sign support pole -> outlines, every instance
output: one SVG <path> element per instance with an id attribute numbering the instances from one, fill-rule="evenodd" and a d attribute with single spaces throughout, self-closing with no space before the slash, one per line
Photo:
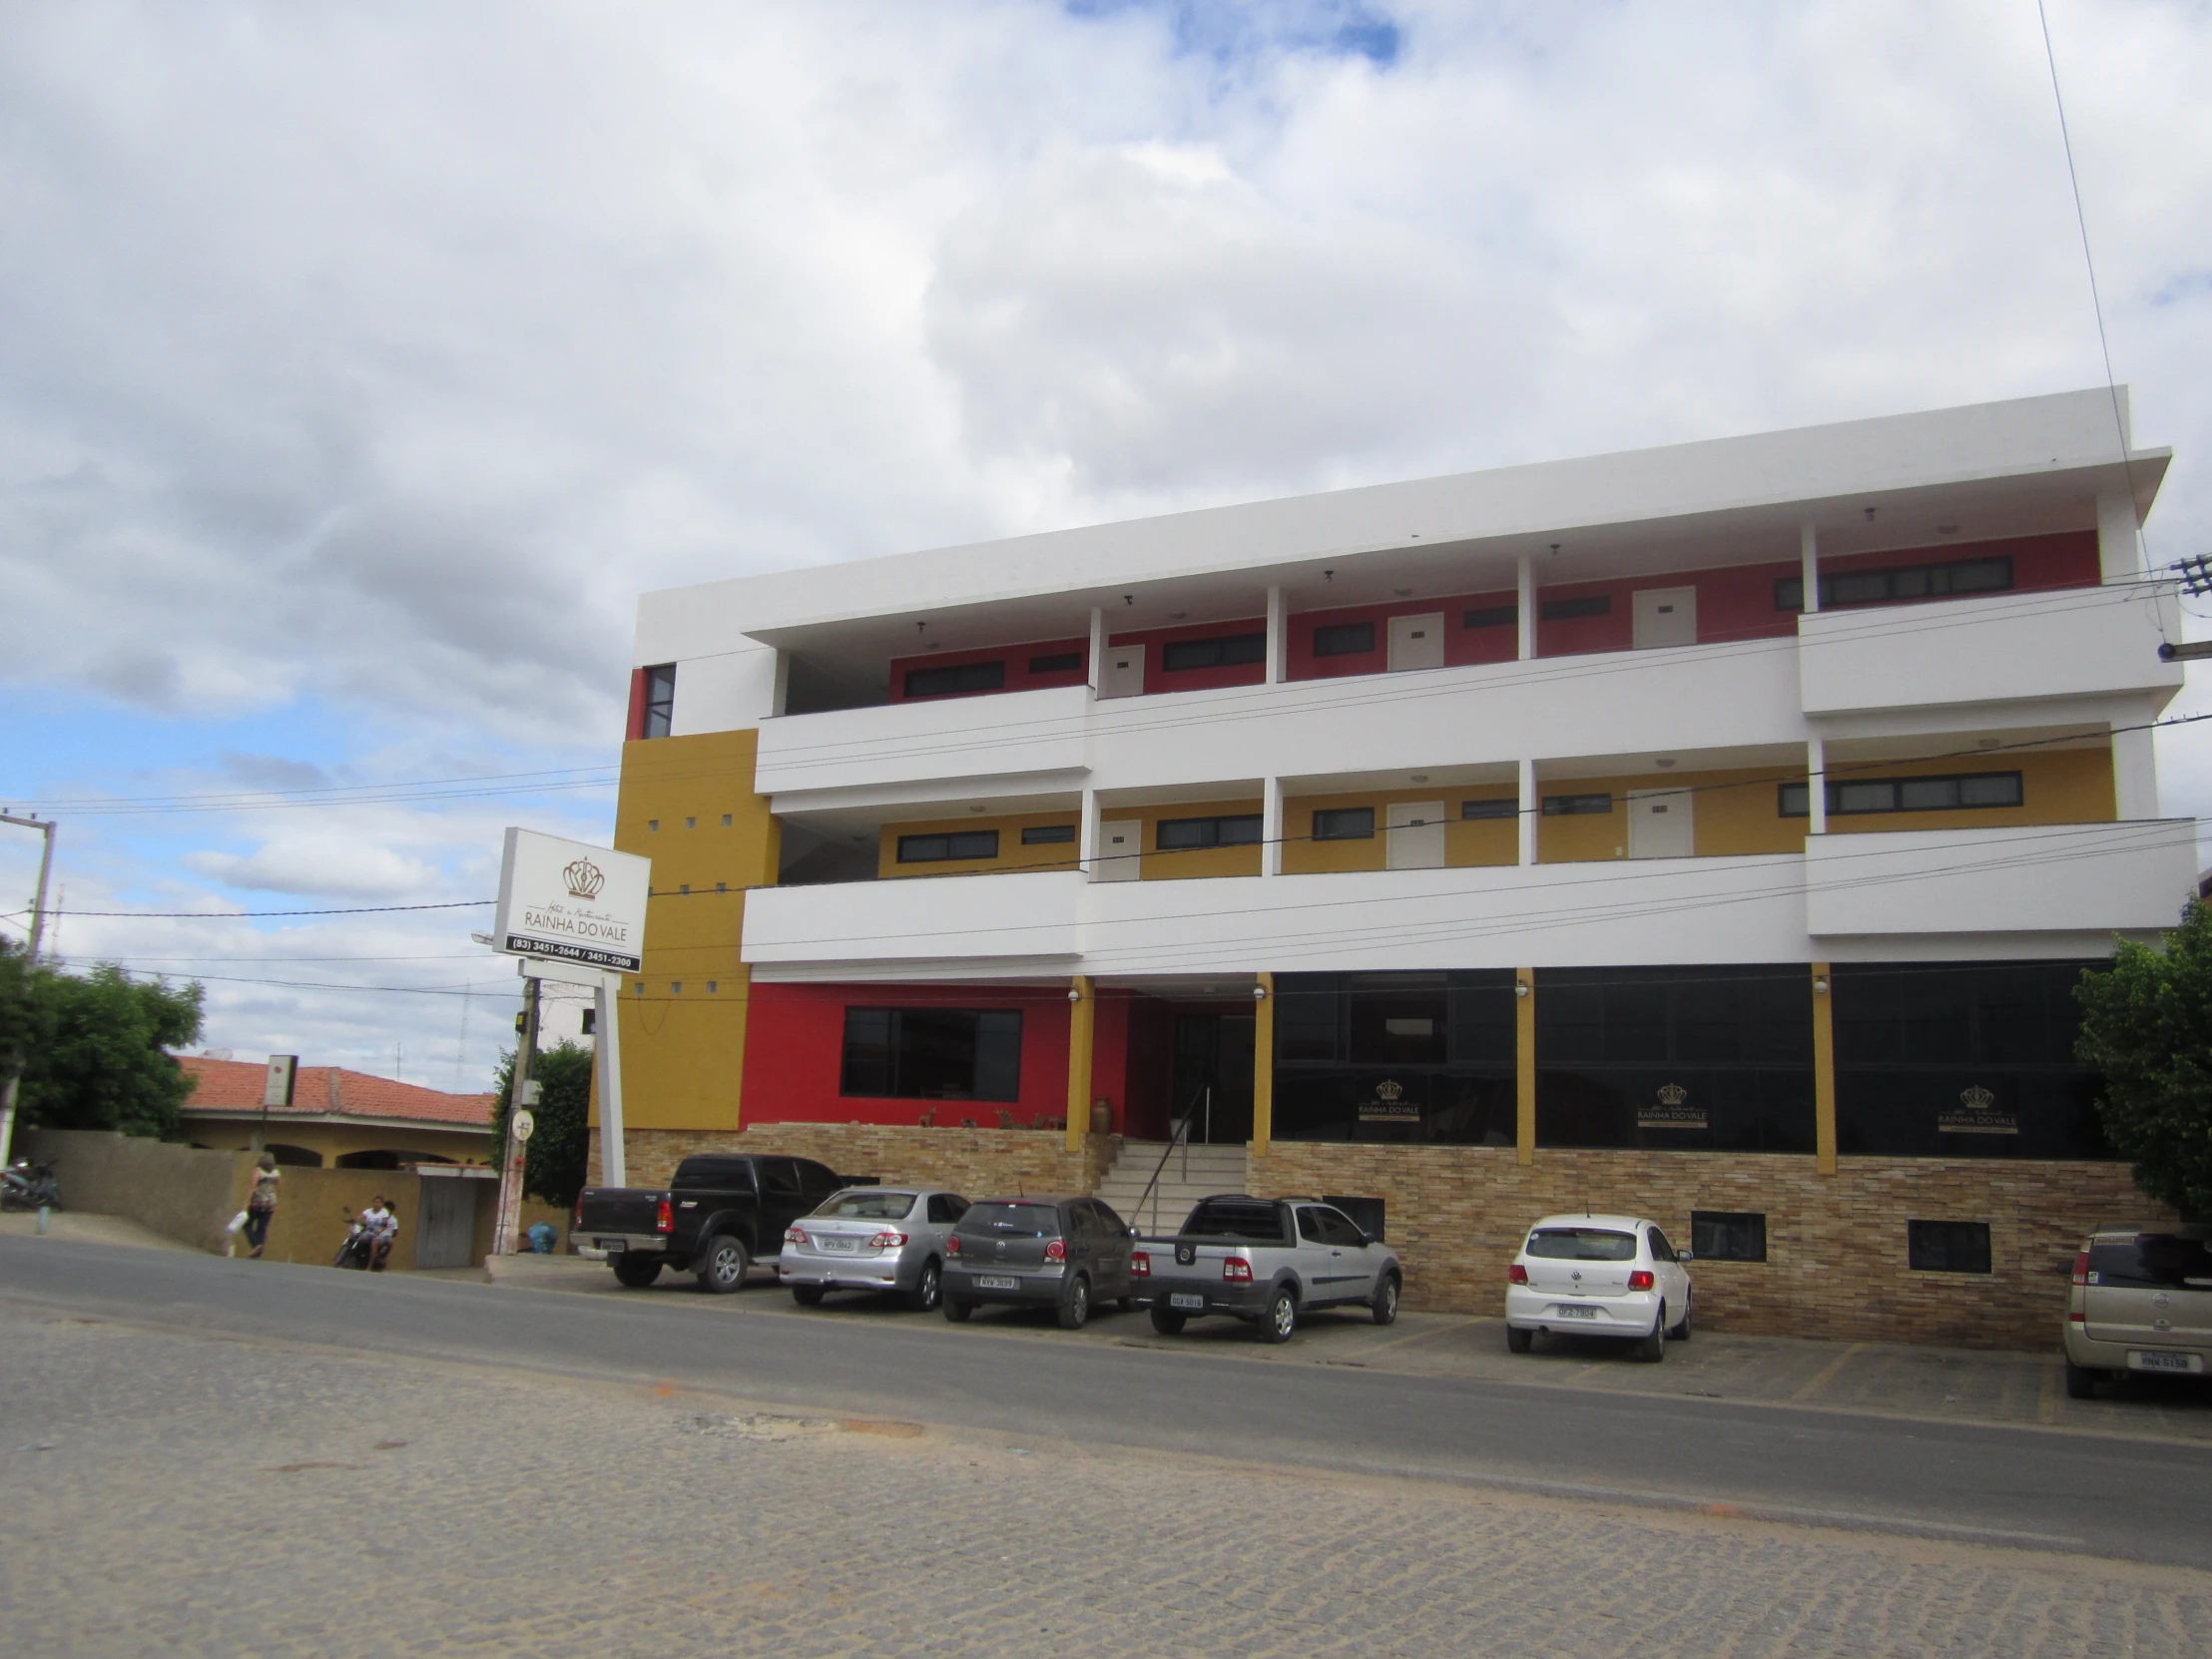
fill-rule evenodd
<path id="1" fill-rule="evenodd" d="M 594 1036 L 601 1138 L 601 1185 L 612 1187 L 627 1186 L 619 1024 L 619 977 L 603 974 L 595 993 Z"/>
<path id="2" fill-rule="evenodd" d="M 492 1254 L 502 1256 L 515 1254 L 524 1173 L 525 1141 L 514 1134 L 516 1113 L 527 1109 L 536 1096 L 530 1076 L 538 1040 L 541 980 L 531 976 L 524 981 L 524 1021 L 512 1072 L 507 1128 L 503 1141 Z"/>

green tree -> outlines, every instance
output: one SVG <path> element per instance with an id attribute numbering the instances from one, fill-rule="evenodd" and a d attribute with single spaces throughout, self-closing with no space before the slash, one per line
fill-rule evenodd
<path id="1" fill-rule="evenodd" d="M 26 945 L 0 937 L 0 1080 L 7 1078 L 51 1033 L 53 1007 L 43 982 L 51 978 L 51 971 L 31 966 Z"/>
<path id="2" fill-rule="evenodd" d="M 572 1207 L 585 1182 L 589 1135 L 588 1116 L 592 1080 L 593 1048 L 565 1040 L 536 1053 L 531 1075 L 541 1086 L 541 1099 L 534 1111 L 534 1132 L 525 1149 L 524 1193 L 563 1208 Z M 514 1054 L 503 1053 L 498 1073 L 498 1096 L 492 1123 L 494 1148 L 504 1147 L 511 1102 Z"/>
<path id="3" fill-rule="evenodd" d="M 2192 899 L 2177 930 L 2163 936 L 2159 949 L 2121 940 L 2111 969 L 2086 971 L 2075 993 L 2085 1013 L 2075 1051 L 2079 1060 L 2103 1072 L 2103 1091 L 2098 1104 L 2106 1134 L 2118 1151 L 2132 1161 L 2134 1181 L 2142 1192 L 2189 1218 L 2212 1217 L 2212 910 Z"/>
<path id="4" fill-rule="evenodd" d="M 203 989 L 197 982 L 175 987 L 165 980 L 133 981 L 120 966 L 108 962 L 80 976 L 41 968 L 26 976 L 37 1034 L 26 1052 L 20 1098 L 25 1122 L 63 1129 L 111 1129 L 135 1136 L 163 1137 L 177 1130 L 180 1107 L 194 1085 L 169 1051 L 196 1042 L 202 1030 Z"/>

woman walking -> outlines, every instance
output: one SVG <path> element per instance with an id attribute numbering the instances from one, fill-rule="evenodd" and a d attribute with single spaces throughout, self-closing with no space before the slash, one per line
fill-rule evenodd
<path id="1" fill-rule="evenodd" d="M 260 1157 L 253 1190 L 249 1203 L 245 1237 L 250 1246 L 250 1258 L 257 1259 L 262 1257 L 269 1229 L 276 1209 L 279 1172 L 273 1154 L 264 1152 Z"/>

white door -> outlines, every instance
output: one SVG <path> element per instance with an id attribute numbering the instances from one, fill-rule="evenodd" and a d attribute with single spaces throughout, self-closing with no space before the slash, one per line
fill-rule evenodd
<path id="1" fill-rule="evenodd" d="M 1696 590 L 1693 586 L 1667 589 L 1635 591 L 1632 596 L 1633 646 L 1637 649 L 1690 645 L 1697 643 Z"/>
<path id="2" fill-rule="evenodd" d="M 1694 819 L 1691 792 L 1679 790 L 1628 791 L 1628 855 L 1633 858 L 1693 857 L 1694 853 Z"/>
<path id="3" fill-rule="evenodd" d="M 1390 869 L 1439 868 L 1445 865 L 1444 804 L 1439 802 L 1390 805 L 1386 810 L 1386 867 Z"/>
<path id="4" fill-rule="evenodd" d="M 1390 617 L 1388 624 L 1386 667 L 1390 672 L 1441 668 L 1444 664 L 1443 648 L 1444 620 L 1442 613 Z"/>
<path id="5" fill-rule="evenodd" d="M 1100 699 L 1140 696 L 1144 691 L 1145 646 L 1141 645 L 1121 647 L 1106 648 L 1096 696 Z"/>
<path id="6" fill-rule="evenodd" d="M 1100 826 L 1098 848 L 1099 856 L 1091 878 L 1100 881 L 1135 880 L 1141 877 L 1142 820 L 1103 821 Z"/>

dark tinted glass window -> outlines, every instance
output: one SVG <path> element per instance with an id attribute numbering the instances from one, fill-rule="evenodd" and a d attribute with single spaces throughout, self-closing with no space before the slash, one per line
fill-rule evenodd
<path id="1" fill-rule="evenodd" d="M 1516 797 L 1490 800 L 1470 800 L 1462 803 L 1460 817 L 1466 821 L 1481 820 L 1513 819 L 1518 817 L 1518 801 Z"/>
<path id="2" fill-rule="evenodd" d="M 748 1191 L 754 1187 L 753 1162 L 748 1158 L 693 1157 L 681 1162 L 671 1182 L 672 1189 L 695 1190 L 705 1189 Z"/>
<path id="3" fill-rule="evenodd" d="M 1083 653 L 1071 651 L 1033 656 L 1028 659 L 1028 673 L 1038 675 L 1079 671 L 1083 665 Z"/>
<path id="4" fill-rule="evenodd" d="M 1194 1208 L 1181 1230 L 1186 1235 L 1226 1237 L 1257 1243 L 1286 1243 L 1280 1214 L 1275 1204 L 1261 1201 L 1226 1199 L 1205 1201 Z"/>
<path id="5" fill-rule="evenodd" d="M 1320 1222 L 1323 1242 L 1348 1250 L 1362 1248 L 1365 1242 L 1361 1229 L 1347 1217 L 1332 1209 L 1324 1208 L 1316 1212 Z"/>
<path id="6" fill-rule="evenodd" d="M 1356 990 L 1351 999 L 1351 1058 L 1356 1064 L 1442 1063 L 1448 1058 L 1449 1000 L 1444 974 L 1425 976 L 1430 982 Z"/>
<path id="7" fill-rule="evenodd" d="M 650 739 L 666 738 L 671 731 L 676 673 L 676 664 L 649 667 L 645 672 L 644 721 L 643 736 Z"/>
<path id="8" fill-rule="evenodd" d="M 1077 827 L 1073 825 L 1025 827 L 1021 832 L 1021 842 L 1025 845 L 1073 843 L 1077 840 Z"/>
<path id="9" fill-rule="evenodd" d="M 841 1184 L 834 1172 L 825 1166 L 810 1160 L 800 1159 L 795 1161 L 803 1191 L 812 1201 L 819 1202 L 837 1190 Z"/>
<path id="10" fill-rule="evenodd" d="M 1913 601 L 1961 594 L 2009 591 L 2014 585 L 2012 561 L 2006 556 L 1824 575 L 1819 582 L 1823 609 Z M 1779 578 L 1774 585 L 1774 608 L 1781 611 L 1802 611 L 1804 590 L 1801 577 Z"/>
<path id="11" fill-rule="evenodd" d="M 1373 838 L 1375 831 L 1375 810 L 1371 807 L 1315 811 L 1313 818 L 1313 836 L 1317 840 Z"/>
<path id="12" fill-rule="evenodd" d="M 1766 1216 L 1761 1213 L 1693 1211 L 1691 1215 L 1692 1255 L 1699 1260 L 1757 1262 L 1767 1261 Z"/>
<path id="13" fill-rule="evenodd" d="M 1314 631 L 1314 655 L 1327 656 L 1372 653 L 1376 648 L 1376 628 L 1373 622 L 1319 626 Z"/>
<path id="14" fill-rule="evenodd" d="M 1516 1007 L 1510 969 L 1438 973 L 1277 974 L 1274 1133 L 1291 1140 L 1378 1140 L 1511 1147 L 1516 1133 Z"/>
<path id="15" fill-rule="evenodd" d="M 2015 771 L 1893 779 L 1846 779 L 1826 784 L 1827 812 L 1832 816 L 1843 816 L 2019 807 L 2024 801 L 2022 775 Z M 1809 784 L 1786 784 L 1779 786 L 1778 811 L 1783 818 L 1809 817 Z"/>
<path id="16" fill-rule="evenodd" d="M 1163 644 L 1161 665 L 1164 671 L 1176 672 L 1265 662 L 1266 634 L 1259 632 L 1205 639 L 1173 641 Z"/>
<path id="17" fill-rule="evenodd" d="M 1316 1206 L 1302 1206 L 1296 1212 L 1301 1238 L 1307 1242 L 1319 1244 L 1329 1242 L 1326 1228 L 1322 1219 L 1323 1212 Z"/>
<path id="18" fill-rule="evenodd" d="M 1093 1201 L 1100 1224 L 1105 1230 L 1108 1237 L 1116 1239 L 1126 1236 L 1128 1232 L 1128 1224 L 1109 1206 L 1102 1201 Z"/>
<path id="19" fill-rule="evenodd" d="M 1355 1226 L 1377 1243 L 1385 1240 L 1386 1204 L 1382 1198 L 1336 1195 L 1324 1195 L 1327 1203 L 1349 1218 Z"/>
<path id="20" fill-rule="evenodd" d="M 1012 1010 L 968 1011 L 951 1008 L 846 1008 L 841 1093 L 850 1096 L 960 1100 L 1011 1101 L 1019 1099 L 1020 1012 Z"/>
<path id="21" fill-rule="evenodd" d="M 1608 594 L 1582 597 L 1541 601 L 1539 612 L 1540 620 L 1555 621 L 1606 615 L 1610 613 L 1611 599 Z"/>
<path id="22" fill-rule="evenodd" d="M 899 836 L 897 844 L 897 862 L 947 861 L 992 858 L 998 854 L 998 830 L 992 830 Z"/>
<path id="23" fill-rule="evenodd" d="M 1971 1222 L 1910 1220 L 1909 1225 L 1909 1268 L 1918 1271 L 1987 1274 L 1991 1272 L 1990 1232 L 1987 1223 Z"/>
<path id="24" fill-rule="evenodd" d="M 1060 1222 L 1056 1208 L 1048 1204 L 982 1202 L 973 1205 L 960 1220 L 959 1232 L 971 1235 L 1021 1236 L 1050 1238 L 1060 1235 Z"/>
<path id="25" fill-rule="evenodd" d="M 1547 796 L 1542 799 L 1542 815 L 1549 816 L 1609 815 L 1613 809 L 1613 797 L 1609 793 L 1573 795 Z"/>
<path id="26" fill-rule="evenodd" d="M 762 1158 L 757 1161 L 761 1192 L 764 1197 L 776 1200 L 794 1200 L 802 1195 L 802 1183 L 792 1160 L 785 1158 Z"/>
<path id="27" fill-rule="evenodd" d="M 1005 682 L 1005 664 L 1000 660 L 942 667 L 910 670 L 904 676 L 905 695 L 910 698 L 976 693 L 1002 690 Z"/>
<path id="28" fill-rule="evenodd" d="M 1155 842 L 1159 850 L 1190 849 L 1239 844 L 1257 844 L 1262 838 L 1262 815 L 1237 815 L 1228 817 L 1162 820 L 1156 824 Z"/>
<path id="29" fill-rule="evenodd" d="M 2212 1242 L 2201 1236 L 2147 1233 L 2126 1241 L 2098 1240 L 2091 1242 L 2088 1269 L 2089 1284 L 2121 1288 L 2212 1291 Z"/>
<path id="30" fill-rule="evenodd" d="M 1466 609 L 1462 616 L 1462 627 L 1473 629 L 1515 625 L 1518 620 L 1517 604 L 1500 605 Z"/>

